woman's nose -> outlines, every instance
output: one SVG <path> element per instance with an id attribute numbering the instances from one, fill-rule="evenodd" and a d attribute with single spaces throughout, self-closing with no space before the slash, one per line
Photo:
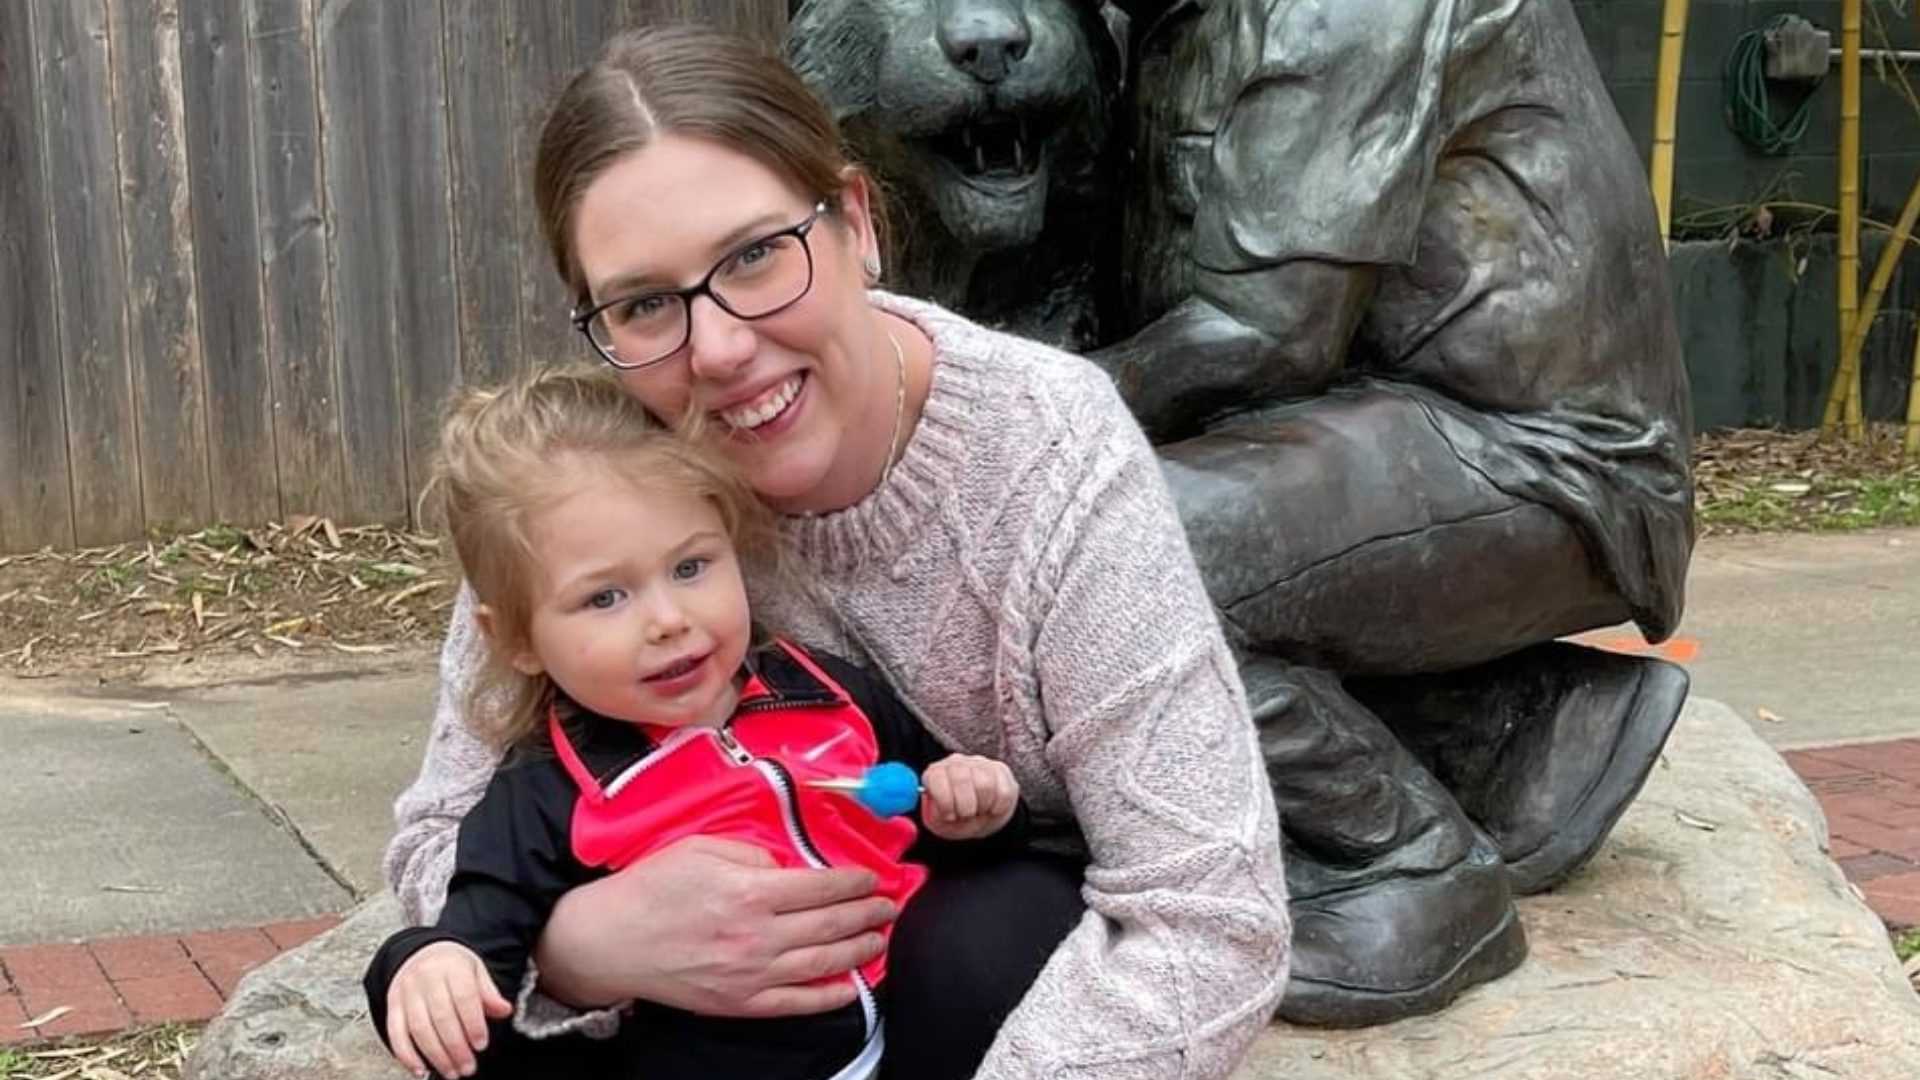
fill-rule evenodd
<path id="1" fill-rule="evenodd" d="M 709 295 L 694 298 L 689 311 L 689 360 L 692 371 L 699 377 L 718 380 L 728 378 L 752 358 L 756 345 L 756 336 L 750 324 L 721 308 Z"/>

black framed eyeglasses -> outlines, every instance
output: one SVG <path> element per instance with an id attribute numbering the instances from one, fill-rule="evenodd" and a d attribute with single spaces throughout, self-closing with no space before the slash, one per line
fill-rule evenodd
<path id="1" fill-rule="evenodd" d="M 703 294 L 732 316 L 746 320 L 768 317 L 793 305 L 809 292 L 815 271 L 807 236 L 828 209 L 824 200 L 800 223 L 744 243 L 717 262 L 697 284 L 683 289 L 653 289 L 615 297 L 583 311 L 577 307 L 569 316 L 605 361 L 622 370 L 645 368 L 665 361 L 685 346 L 691 337 L 691 304 Z"/>

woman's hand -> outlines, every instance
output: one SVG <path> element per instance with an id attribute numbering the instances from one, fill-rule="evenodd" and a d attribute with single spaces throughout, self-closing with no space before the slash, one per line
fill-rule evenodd
<path id="1" fill-rule="evenodd" d="M 485 1050 L 488 1040 L 487 1018 L 502 1019 L 512 1014 L 513 1007 L 497 990 L 482 960 L 471 950 L 453 941 L 439 941 L 422 947 L 404 962 L 389 987 L 386 1026 L 389 1044 L 398 1062 L 416 1077 L 425 1077 L 428 1064 L 442 1077 L 469 1077 L 476 1070 L 478 1052 Z"/>
<path id="2" fill-rule="evenodd" d="M 970 840 L 992 835 L 1007 826 L 1019 803 L 1019 786 L 1009 767 L 1002 762 L 972 755 L 954 754 L 932 764 L 923 773 L 922 822 L 930 833 L 947 840 Z"/>
<path id="3" fill-rule="evenodd" d="M 880 955 L 885 942 L 877 930 L 898 916 L 893 903 L 873 894 L 877 881 L 867 869 L 780 869 L 764 850 L 740 842 L 698 836 L 679 841 L 615 874 L 569 891 L 556 907 L 536 950 L 543 991 L 574 1005 L 639 999 L 714 1016 L 763 1017 L 819 1013 L 848 1004 L 856 993 L 851 981 L 816 982 L 848 971 Z"/>

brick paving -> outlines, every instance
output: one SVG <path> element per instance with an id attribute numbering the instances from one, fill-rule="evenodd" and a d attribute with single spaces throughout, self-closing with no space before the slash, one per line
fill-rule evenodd
<path id="1" fill-rule="evenodd" d="M 1881 919 L 1896 927 L 1920 927 L 1920 738 L 1788 752 L 1785 758 L 1819 799 L 1828 820 L 1832 855 Z"/>
<path id="2" fill-rule="evenodd" d="M 110 938 L 91 942 L 0 948 L 0 1045 L 27 1043 L 66 1036 L 96 1036 L 170 1022 L 197 1022 L 212 1018 L 246 971 L 339 923 L 338 917 L 328 917 L 192 934 Z"/>

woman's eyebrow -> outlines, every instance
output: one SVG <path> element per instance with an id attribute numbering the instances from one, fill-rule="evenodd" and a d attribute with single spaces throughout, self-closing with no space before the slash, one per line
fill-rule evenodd
<path id="1" fill-rule="evenodd" d="M 716 260 L 723 258 L 739 246 L 749 241 L 790 226 L 785 212 L 769 211 L 738 226 L 723 235 L 708 246 L 708 254 Z M 595 297 L 611 297 L 644 289 L 664 287 L 678 287 L 678 283 L 669 280 L 663 274 L 652 271 L 637 271 L 620 275 L 610 279 L 594 290 Z"/>

